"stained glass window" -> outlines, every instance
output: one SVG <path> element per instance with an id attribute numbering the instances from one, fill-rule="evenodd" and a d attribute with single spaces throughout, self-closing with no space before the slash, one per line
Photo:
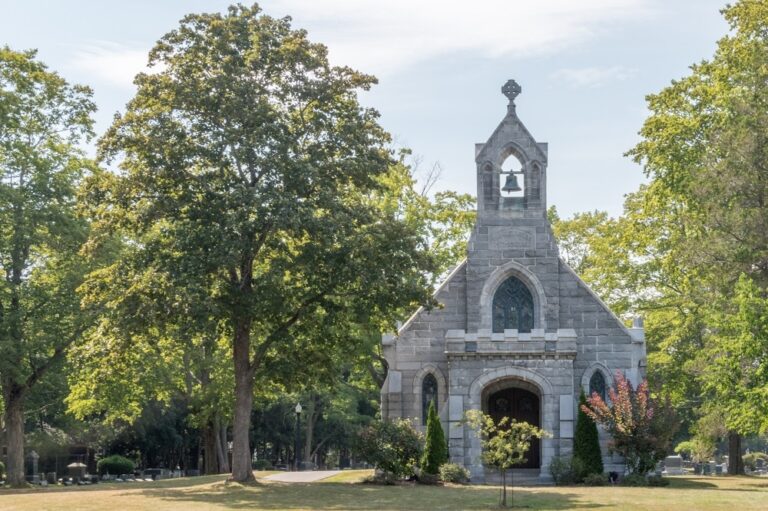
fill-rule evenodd
<path id="1" fill-rule="evenodd" d="M 520 280 L 514 277 L 510 277 L 499 287 L 494 296 L 493 303 L 493 332 L 501 333 L 506 329 L 515 329 L 519 332 L 530 332 L 533 326 L 534 313 L 533 300 L 530 290 Z"/>
<path id="2" fill-rule="evenodd" d="M 591 377 L 589 383 L 589 395 L 592 396 L 596 392 L 605 402 L 606 396 L 606 384 L 605 379 L 601 371 L 596 370 Z"/>
<path id="3" fill-rule="evenodd" d="M 434 401 L 436 409 L 438 405 L 438 387 L 436 377 L 430 373 L 424 377 L 422 384 L 422 424 L 426 424 L 429 406 L 430 402 Z"/>

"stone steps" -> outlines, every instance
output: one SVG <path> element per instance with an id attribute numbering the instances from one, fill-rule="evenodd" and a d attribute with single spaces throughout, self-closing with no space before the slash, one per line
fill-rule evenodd
<path id="1" fill-rule="evenodd" d="M 540 469 L 513 469 L 507 471 L 506 479 L 509 486 L 533 486 L 551 484 L 550 480 L 542 478 Z M 493 485 L 497 485 L 501 484 L 501 476 L 498 470 L 486 469 L 485 480 L 485 484 Z"/>

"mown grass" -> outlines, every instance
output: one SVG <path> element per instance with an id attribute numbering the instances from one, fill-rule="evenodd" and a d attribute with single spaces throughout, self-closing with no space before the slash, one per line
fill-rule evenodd
<path id="1" fill-rule="evenodd" d="M 415 485 L 381 486 L 349 483 L 366 475 L 366 471 L 349 471 L 319 483 L 299 484 L 264 482 L 251 486 L 225 483 L 223 475 L 143 483 L 104 484 L 78 488 L 45 488 L 29 490 L 0 490 L 0 509 L 4 511 L 91 511 L 107 509 L 140 511 L 257 510 L 455 510 L 495 509 L 498 496 L 498 487 L 484 486 L 419 486 Z M 629 510 L 763 510 L 768 508 L 768 478 L 736 477 L 679 477 L 672 479 L 672 486 L 659 488 L 589 487 L 531 487 L 514 489 L 514 502 L 530 509 L 557 510 L 570 509 Z"/>

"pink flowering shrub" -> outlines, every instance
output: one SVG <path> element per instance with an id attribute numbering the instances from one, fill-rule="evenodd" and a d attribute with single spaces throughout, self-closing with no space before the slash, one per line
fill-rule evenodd
<path id="1" fill-rule="evenodd" d="M 678 422 L 668 400 L 652 399 L 646 379 L 633 389 L 631 382 L 618 371 L 615 378 L 616 386 L 609 389 L 609 403 L 605 402 L 596 392 L 587 399 L 587 405 L 582 405 L 582 410 L 597 423 L 605 428 L 612 438 L 608 449 L 623 456 L 630 473 L 644 475 L 653 470 L 657 463 L 663 459 L 669 451 L 672 438 L 678 429 Z"/>

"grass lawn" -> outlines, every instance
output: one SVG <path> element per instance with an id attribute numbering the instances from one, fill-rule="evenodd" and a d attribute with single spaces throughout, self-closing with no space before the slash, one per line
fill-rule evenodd
<path id="1" fill-rule="evenodd" d="M 311 484 L 291 484 L 266 482 L 250 487 L 224 483 L 224 476 L 211 476 L 144 483 L 100 484 L 89 487 L 45 488 L 25 490 L 0 490 L 0 511 L 64 511 L 121 510 L 144 511 L 251 510 L 439 510 L 492 509 L 496 507 L 498 487 L 476 486 L 454 486 L 442 487 L 406 485 L 391 487 L 350 483 L 365 475 L 366 471 L 343 473 L 329 480 Z M 662 488 L 589 487 L 532 487 L 515 489 L 515 502 L 531 509 L 666 510 L 768 510 L 768 478 L 740 477 L 674 477 L 671 486 Z"/>

